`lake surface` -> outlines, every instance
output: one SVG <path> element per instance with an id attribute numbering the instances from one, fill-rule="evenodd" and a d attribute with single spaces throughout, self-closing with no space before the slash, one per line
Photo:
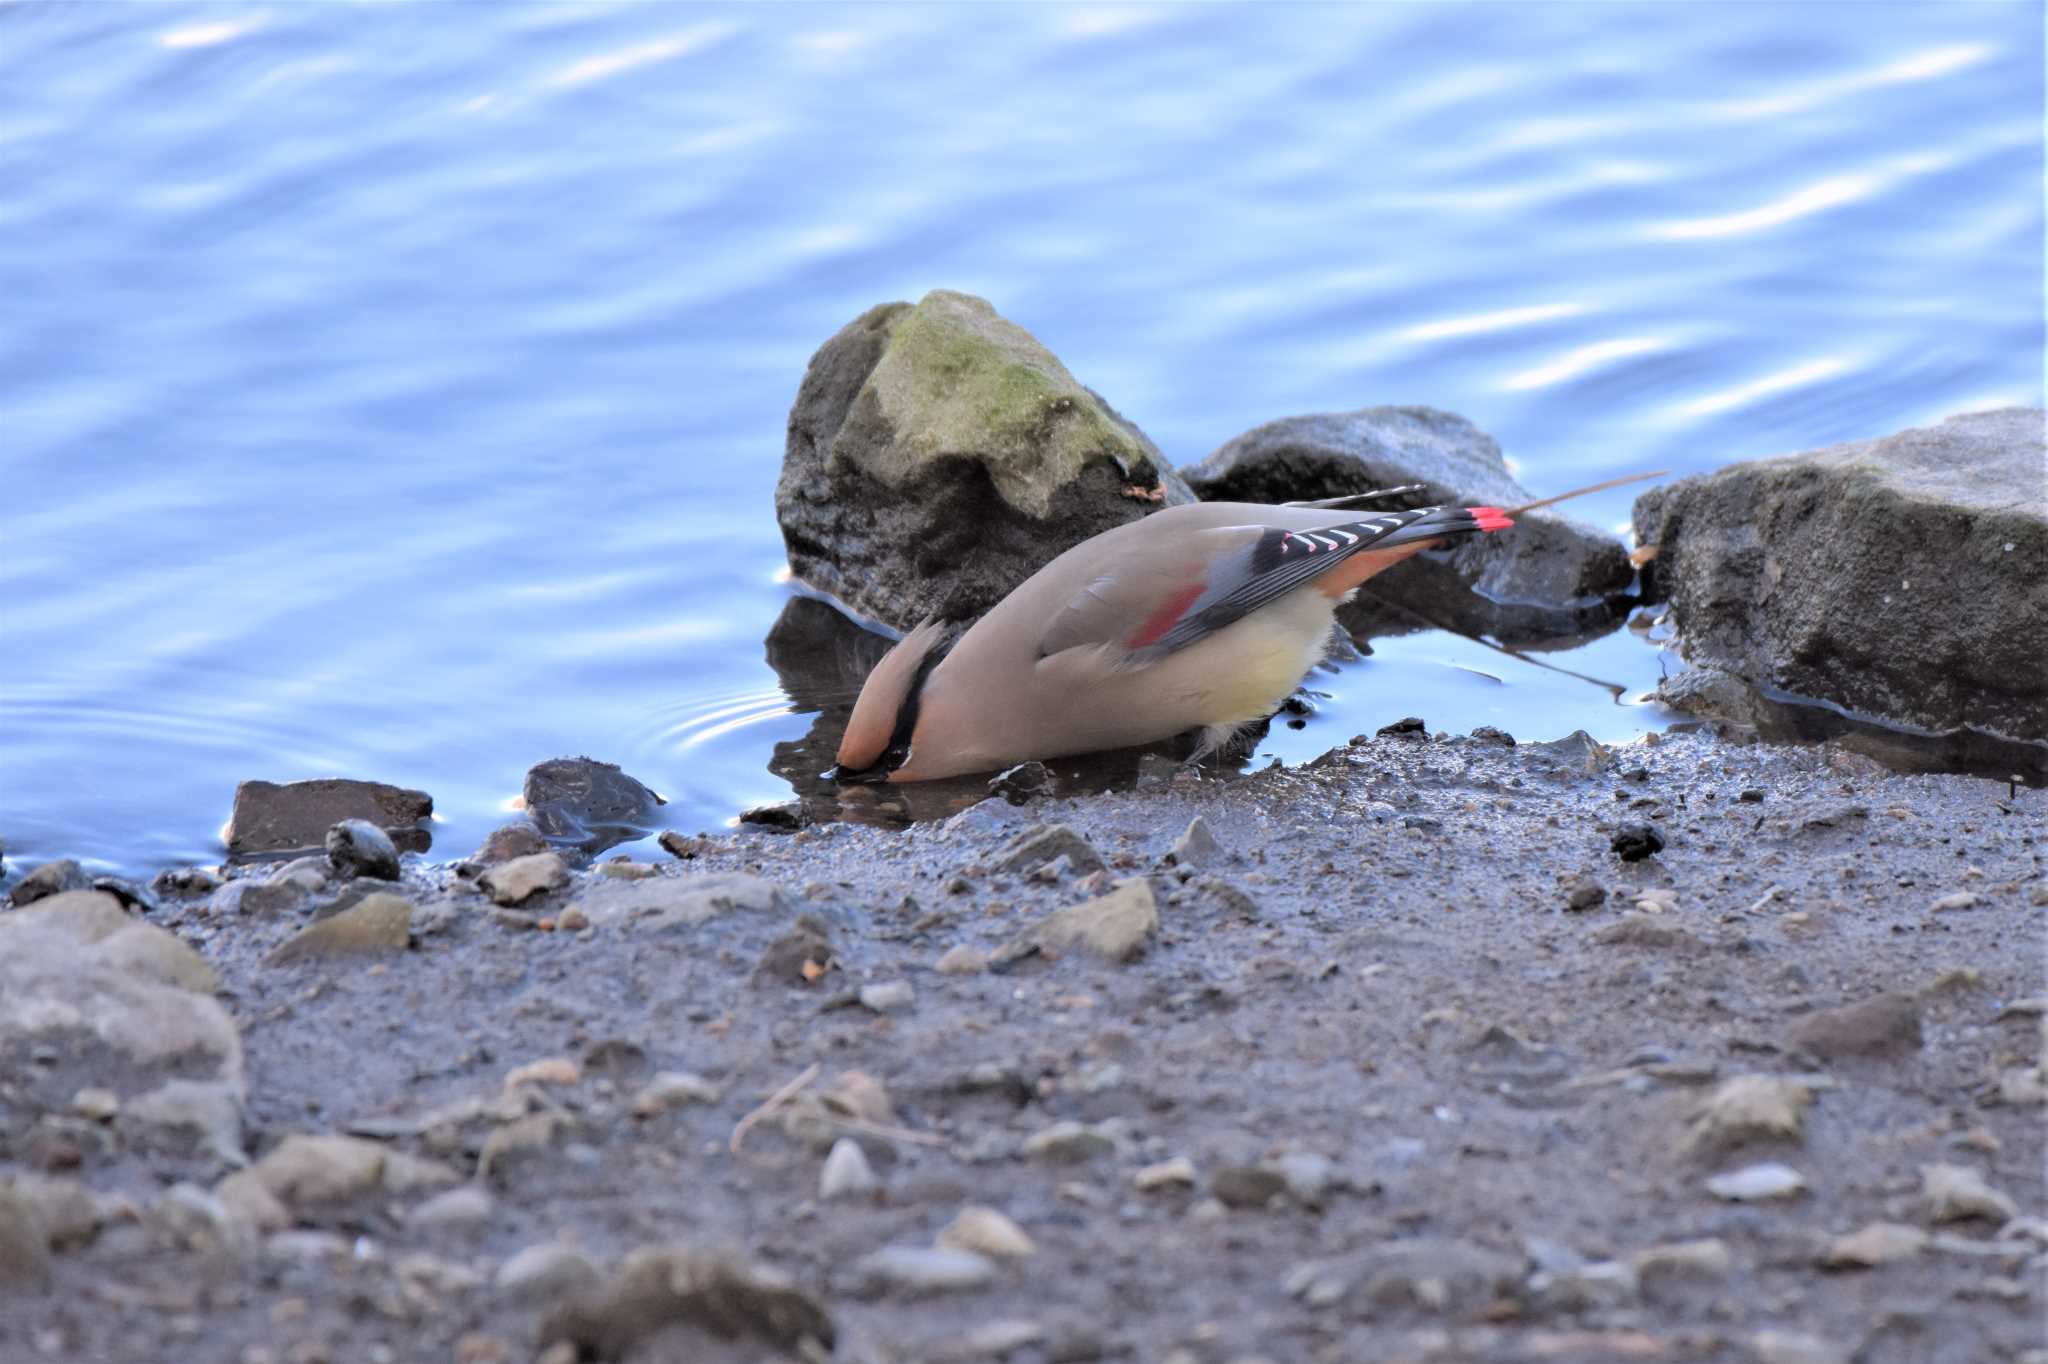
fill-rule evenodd
<path id="1" fill-rule="evenodd" d="M 869 305 L 946 286 L 987 296 L 1185 464 L 1256 423 L 1296 413 L 1412 401 L 1460 411 L 1494 434 L 1538 494 L 1645 467 L 1690 470 L 1928 423 L 1958 411 L 2042 400 L 2043 9 L 2038 5 L 1131 7 L 0 5 L 0 834 L 13 868 L 67 854 L 116 871 L 213 860 L 236 781 L 350 775 L 425 787 L 438 801 L 437 855 L 466 854 L 540 759 L 579 752 L 614 761 L 670 796 L 677 826 L 715 828 L 745 805 L 789 797 L 768 755 L 803 733 L 761 643 L 789 594 L 772 503 L 787 410 L 812 349 Z M 1440 728 L 1628 739 L 1668 718 L 1456 636 L 1379 640 L 1373 658 L 1313 684 L 1333 696 L 1301 731 L 1277 727 L 1265 751 L 1293 762 L 1409 712 Z M 1552 662 L 1641 691 L 1657 679 L 1658 653 L 1627 630 Z M 1633 492 L 1581 503 L 1587 519 L 1619 527 Z"/>

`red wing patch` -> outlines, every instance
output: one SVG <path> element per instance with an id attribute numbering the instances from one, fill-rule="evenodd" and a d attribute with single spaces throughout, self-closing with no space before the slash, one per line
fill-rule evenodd
<path id="1" fill-rule="evenodd" d="M 1473 507 L 1464 509 L 1477 520 L 1479 530 L 1488 533 L 1509 528 L 1515 523 L 1503 509 L 1495 507 Z"/>
<path id="2" fill-rule="evenodd" d="M 1143 648 L 1155 643 L 1177 623 L 1196 599 L 1204 592 L 1205 583 L 1198 581 L 1172 595 L 1140 628 L 1126 643 L 1129 649 Z"/>

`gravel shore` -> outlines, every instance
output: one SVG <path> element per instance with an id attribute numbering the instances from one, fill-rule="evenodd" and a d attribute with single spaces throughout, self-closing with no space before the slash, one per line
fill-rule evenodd
<path id="1" fill-rule="evenodd" d="M 238 1119 L 164 1118 L 159 1083 L 187 1075 L 116 1035 L 36 1028 L 20 988 L 0 1014 L 0 1285 L 0 1359 L 272 1361 L 914 1361 L 1759 1361 L 1786 1364 L 2044 1360 L 2044 792 L 1956 776 L 1895 776 L 1842 751 L 1736 746 L 1699 731 L 1620 748 L 1414 732 L 1359 739 L 1305 767 L 1221 780 L 1186 774 L 1139 791 L 983 805 L 904 831 L 837 825 L 669 840 L 675 859 L 557 868 L 543 851 L 475 875 L 409 858 L 400 882 L 338 882 L 314 860 L 160 903 L 148 918 L 198 950 L 238 1035 Z M 78 890 L 8 917 L 100 914 L 95 894 Z"/>

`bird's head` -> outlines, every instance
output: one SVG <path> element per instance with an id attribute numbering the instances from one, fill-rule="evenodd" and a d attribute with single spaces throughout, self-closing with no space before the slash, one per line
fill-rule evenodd
<path id="1" fill-rule="evenodd" d="M 930 672 L 945 655 L 950 631 L 935 619 L 928 619 L 899 640 L 871 670 L 857 699 L 836 756 L 836 766 L 826 775 L 841 782 L 881 782 L 910 760 L 912 740 L 919 721 L 923 689 Z"/>

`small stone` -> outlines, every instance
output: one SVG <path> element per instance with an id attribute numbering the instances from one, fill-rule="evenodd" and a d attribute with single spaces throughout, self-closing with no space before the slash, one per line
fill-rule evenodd
<path id="1" fill-rule="evenodd" d="M 390 881 L 399 880 L 401 875 L 398 851 L 390 837 L 380 828 L 366 820 L 352 819 L 336 823 L 326 834 L 325 845 L 328 858 L 337 876 L 342 878 L 367 877 Z"/>
<path id="2" fill-rule="evenodd" d="M 1140 876 L 1118 882 L 1109 894 L 1056 911 L 1020 939 L 1005 947 L 1000 959 L 1011 960 L 1033 949 L 1066 950 L 1078 946 L 1109 962 L 1125 962 L 1139 954 L 1160 925 L 1156 904 L 1149 882 Z"/>
<path id="3" fill-rule="evenodd" d="M 1606 901 L 1608 893 L 1603 885 L 1589 879 L 1580 881 L 1572 887 L 1567 898 L 1566 909 L 1573 912 L 1585 912 L 1596 908 Z"/>
<path id="4" fill-rule="evenodd" d="M 752 973 L 755 982 L 794 985 L 808 985 L 820 978 L 834 962 L 834 950 L 831 944 L 816 928 L 800 922 L 796 927 L 772 940 L 764 949 Z"/>
<path id="5" fill-rule="evenodd" d="M 915 1000 L 915 989 L 906 981 L 892 981 L 871 983 L 861 987 L 858 994 L 860 1004 L 872 1012 L 880 1014 L 906 1011 L 913 1007 Z"/>
<path id="6" fill-rule="evenodd" d="M 1169 1187 L 1192 1187 L 1197 1179 L 1197 1169 L 1187 1156 L 1180 1156 L 1142 1167 L 1131 1175 L 1131 1183 L 1140 1191 L 1151 1191 Z"/>
<path id="7" fill-rule="evenodd" d="M 1922 1185 L 1920 1199 L 1930 1221 L 1939 1224 L 1981 1218 L 2003 1223 L 2017 1216 L 2017 1207 L 2012 1199 L 1990 1187 L 1977 1171 L 1969 1167 L 1945 1164 L 1921 1166 Z"/>
<path id="8" fill-rule="evenodd" d="M 1609 847 L 1625 862 L 1634 862 L 1643 860 L 1661 851 L 1665 846 L 1665 840 L 1656 828 L 1646 824 L 1623 825 L 1612 837 Z"/>
<path id="9" fill-rule="evenodd" d="M 370 1141 L 346 1136 L 293 1134 L 287 1137 L 253 1166 L 251 1172 L 271 1195 L 286 1205 L 327 1203 L 348 1200 L 381 1186 L 387 1153 L 384 1147 Z"/>
<path id="10" fill-rule="evenodd" d="M 1253 1209 L 1264 1208 L 1274 1199 L 1287 1191 L 1286 1179 L 1276 1170 L 1265 1166 L 1225 1164 L 1214 1169 L 1209 1181 L 1212 1194 L 1230 1208 Z"/>
<path id="11" fill-rule="evenodd" d="M 222 884 L 208 900 L 208 914 L 215 918 L 275 918 L 298 912 L 305 904 L 309 896 L 306 887 L 294 881 L 274 882 L 243 878 Z"/>
<path id="12" fill-rule="evenodd" d="M 1930 1238 L 1927 1232 L 1909 1225 L 1881 1221 L 1868 1224 L 1857 1231 L 1834 1238 L 1822 1256 L 1821 1263 L 1828 1268 L 1874 1267 L 1915 1258 L 1925 1250 Z"/>
<path id="13" fill-rule="evenodd" d="M 806 821 L 804 810 L 800 800 L 749 808 L 739 815 L 739 823 L 765 829 L 775 833 L 794 833 L 805 827 Z"/>
<path id="14" fill-rule="evenodd" d="M 2029 885 L 2027 894 L 2029 904 L 2034 907 L 2048 906 L 2048 881 L 2036 881 Z"/>
<path id="15" fill-rule="evenodd" d="M 493 1278 L 493 1286 L 501 1297 L 519 1302 L 560 1299 L 595 1287 L 601 1278 L 598 1268 L 584 1251 L 556 1242 L 544 1242 L 521 1249 L 502 1264 Z"/>
<path id="16" fill-rule="evenodd" d="M 1799 1172 L 1779 1163 L 1769 1162 L 1754 1165 L 1712 1177 L 1706 1181 L 1706 1188 L 1717 1197 L 1732 1201 L 1759 1201 L 1791 1197 L 1804 1191 L 1807 1183 Z"/>
<path id="17" fill-rule="evenodd" d="M 1961 911 L 1975 908 L 1983 903 L 1983 898 L 1977 893 L 1970 891 L 1960 891 L 1941 897 L 1933 902 L 1930 909 L 1936 913 Z"/>
<path id="18" fill-rule="evenodd" d="M 93 1239 L 106 1219 L 100 1198 L 77 1179 L 20 1173 L 11 1178 L 14 1192 L 29 1203 L 43 1229 L 50 1249 L 61 1251 L 83 1246 Z"/>
<path id="19" fill-rule="evenodd" d="M 1115 1152 L 1116 1141 L 1098 1128 L 1072 1120 L 1061 1120 L 1043 1129 L 1026 1140 L 1022 1148 L 1025 1155 L 1065 1163 L 1077 1163 Z"/>
<path id="20" fill-rule="evenodd" d="M 488 867 L 548 851 L 549 846 L 538 828 L 531 821 L 521 820 L 501 826 L 490 833 L 468 861 L 480 867 Z"/>
<path id="21" fill-rule="evenodd" d="M 983 949 L 965 944 L 958 944 L 948 950 L 936 962 L 934 968 L 939 974 L 954 975 L 966 975 L 982 973 L 989 965 L 989 954 Z"/>
<path id="22" fill-rule="evenodd" d="M 1851 1056 L 1875 1055 L 1917 1049 L 1922 1044 L 1921 1009 L 1915 997 L 1892 991 L 1839 1007 L 1818 1011 L 1792 1024 L 1786 1037 L 1793 1047 L 1825 1061 Z"/>
<path id="23" fill-rule="evenodd" d="M 301 857 L 279 865 L 265 879 L 265 883 L 272 886 L 291 885 L 310 895 L 323 891 L 333 878 L 333 868 L 325 853 L 321 855 Z"/>
<path id="24" fill-rule="evenodd" d="M 1005 770 L 989 781 L 988 788 L 991 794 L 1000 797 L 1010 805 L 1020 806 L 1049 792 L 1053 784 L 1051 774 L 1042 762 L 1028 761 Z"/>
<path id="25" fill-rule="evenodd" d="M 1193 867 L 1206 866 L 1222 857 L 1222 850 L 1204 817 L 1196 814 L 1165 856 L 1165 861 L 1170 865 Z"/>
<path id="26" fill-rule="evenodd" d="M 1036 1253 L 1036 1245 L 1016 1222 L 995 1209 L 978 1205 L 965 1207 L 936 1238 L 938 1245 L 950 1249 L 974 1252 L 997 1260 L 1024 1258 Z"/>
<path id="27" fill-rule="evenodd" d="M 87 1119 L 98 1122 L 109 1122 L 120 1112 L 121 1104 L 118 1094 L 110 1089 L 94 1087 L 80 1089 L 73 1097 L 71 1103 L 72 1110 Z"/>
<path id="28" fill-rule="evenodd" d="M 1798 1139 L 1802 1133 L 1804 1112 L 1813 1100 L 1813 1088 L 1802 1080 L 1746 1074 L 1725 1080 L 1709 1093 L 1696 1112 L 1686 1143 L 1691 1149 L 1722 1149 L 1758 1139 Z"/>
<path id="29" fill-rule="evenodd" d="M 489 869 L 478 878 L 478 884 L 495 903 L 502 906 L 518 905 L 539 894 L 559 889 L 568 884 L 568 870 L 561 856 L 551 851 L 518 857 Z"/>
<path id="30" fill-rule="evenodd" d="M 1640 1294 L 1639 1276 L 1632 1265 L 1616 1261 L 1601 1261 L 1536 1273 L 1529 1282 L 1530 1293 L 1544 1306 L 1569 1311 L 1585 1311 L 1617 1308 L 1633 1302 Z"/>
<path id="31" fill-rule="evenodd" d="M 668 830 L 659 835 L 657 841 L 660 847 L 679 860 L 689 861 L 717 850 L 718 842 L 703 836 L 687 836 L 675 830 Z"/>
<path id="32" fill-rule="evenodd" d="M 508 1092 L 530 1085 L 573 1086 L 581 1083 L 582 1075 L 580 1067 L 569 1057 L 552 1057 L 538 1060 L 518 1066 L 507 1072 L 502 1083 L 503 1089 Z"/>
<path id="33" fill-rule="evenodd" d="M 1651 887 L 1637 892 L 1633 902 L 1636 909 L 1644 914 L 1653 915 L 1674 913 L 1678 906 L 1677 892 L 1671 888 Z"/>
<path id="34" fill-rule="evenodd" d="M 1739 791 L 1737 800 L 1742 803 L 1760 803 L 1764 801 L 1766 793 L 1762 788 L 1749 787 Z"/>
<path id="35" fill-rule="evenodd" d="M 693 1073 L 676 1071 L 663 1071 L 654 1076 L 632 1101 L 632 1110 L 636 1116 L 646 1118 L 689 1103 L 716 1103 L 720 1096 L 718 1088 L 709 1081 Z"/>
<path id="36" fill-rule="evenodd" d="M 0 1183 L 0 1286 L 42 1288 L 49 1282 L 52 1270 L 47 1230 L 32 1203 L 9 1184 Z"/>
<path id="37" fill-rule="evenodd" d="M 538 1341 L 545 1362 L 550 1348 L 566 1344 L 568 1360 L 645 1358 L 638 1345 L 685 1323 L 730 1339 L 743 1336 L 764 1339 L 787 1352 L 810 1358 L 830 1358 L 837 1332 L 830 1317 L 813 1298 L 797 1289 L 787 1275 L 760 1265 L 680 1246 L 654 1245 L 633 1251 L 609 1281 L 581 1292 L 543 1320 Z M 699 1353 L 686 1347 L 681 1355 L 663 1352 L 667 1358 L 690 1358 Z"/>
<path id="38" fill-rule="evenodd" d="M 826 1201 L 871 1196 L 880 1184 L 859 1142 L 843 1136 L 834 1143 L 822 1167 L 819 1182 L 819 1197 Z"/>
<path id="39" fill-rule="evenodd" d="M 278 1232 L 291 1224 L 291 1213 L 265 1185 L 262 1179 L 252 1170 L 244 1169 L 227 1176 L 217 1183 L 212 1191 L 236 1222 L 256 1233 Z"/>
<path id="40" fill-rule="evenodd" d="M 1064 854 L 1077 873 L 1084 874 L 1105 869 L 1106 864 L 1100 855 L 1083 836 L 1066 824 L 1041 824 L 1023 831 L 997 851 L 993 859 L 995 870 L 1023 874 Z"/>
<path id="41" fill-rule="evenodd" d="M 649 879 L 659 874 L 654 864 L 630 860 L 622 855 L 601 863 L 597 869 L 601 875 L 615 879 L 635 881 Z"/>
<path id="42" fill-rule="evenodd" d="M 58 894 L 89 889 L 91 883 L 78 862 L 72 859 L 60 859 L 42 864 L 29 873 L 9 891 L 9 904 L 19 908 Z"/>
<path id="43" fill-rule="evenodd" d="M 1702 950 L 1705 945 L 1699 937 L 1686 929 L 1667 921 L 1665 916 L 1636 913 L 1627 915 L 1595 931 L 1593 942 L 1604 945 L 1690 952 Z"/>
<path id="44" fill-rule="evenodd" d="M 889 1246 L 864 1258 L 856 1269 L 869 1292 L 896 1292 L 918 1295 L 976 1291 L 989 1285 L 996 1277 L 995 1263 L 981 1254 L 942 1247 Z"/>
<path id="45" fill-rule="evenodd" d="M 242 1092 L 238 1082 L 173 1079 L 125 1104 L 121 1119 L 123 1130 L 151 1145 L 160 1138 L 167 1144 L 182 1144 L 195 1137 L 200 1148 L 228 1164 L 242 1163 Z"/>
<path id="46" fill-rule="evenodd" d="M 151 1210 L 153 1218 L 185 1248 L 203 1252 L 215 1252 L 249 1248 L 255 1229 L 237 1218 L 226 1202 L 217 1195 L 191 1183 L 182 1182 L 169 1187 L 158 1197 Z"/>
<path id="47" fill-rule="evenodd" d="M 1412 717 L 1403 718 L 1379 728 L 1375 733 L 1382 737 L 1405 737 L 1426 738 L 1428 731 L 1426 722 L 1420 717 Z"/>
<path id="48" fill-rule="evenodd" d="M 1513 749 L 1517 745 L 1512 735 L 1494 726 L 1483 725 L 1475 727 L 1469 735 L 1475 741 Z"/>
<path id="49" fill-rule="evenodd" d="M 572 904 L 563 910 L 557 919 L 557 928 L 563 932 L 579 932 L 590 927 L 590 920 L 587 914 L 577 905 Z"/>
<path id="50" fill-rule="evenodd" d="M 1769 1329 L 1756 1332 L 1750 1339 L 1750 1345 L 1758 1364 L 1850 1364 L 1851 1352 L 1846 1348 L 1805 1333 Z"/>
<path id="51" fill-rule="evenodd" d="M 1283 1290 L 1313 1307 L 1345 1306 L 1347 1310 L 1362 1313 L 1375 1308 L 1414 1306 L 1433 1312 L 1465 1312 L 1514 1293 L 1521 1286 L 1525 1259 L 1489 1247 L 1437 1237 L 1389 1240 L 1343 1258 L 1299 1264 L 1283 1278 Z"/>
<path id="52" fill-rule="evenodd" d="M 275 949 L 266 960 L 271 966 L 342 957 L 390 955 L 405 952 L 410 945 L 413 904 L 400 895 L 377 891 L 331 917 L 318 920 Z"/>
<path id="53" fill-rule="evenodd" d="M 1678 1278 L 1719 1279 L 1729 1274 L 1733 1266 L 1733 1259 L 1727 1243 L 1715 1237 L 1666 1244 L 1641 1250 L 1631 1259 L 1640 1281 L 1648 1281 L 1662 1277 Z"/>
<path id="54" fill-rule="evenodd" d="M 464 1228 L 480 1226 L 488 1222 L 495 1210 L 495 1201 L 489 1192 L 475 1184 L 467 1184 L 436 1195 L 409 1210 L 405 1216 L 408 1225 L 423 1227 L 447 1227 Z"/>
<path id="55" fill-rule="evenodd" d="M 195 867 L 176 867 L 162 870 L 151 880 L 151 890 L 160 897 L 187 898 L 212 894 L 220 884 L 217 878 L 206 869 Z"/>
<path id="56" fill-rule="evenodd" d="M 1271 1163 L 1282 1178 L 1288 1193 L 1297 1203 L 1309 1208 L 1320 1208 L 1335 1184 L 1336 1172 L 1333 1163 L 1320 1153 L 1305 1151 L 1287 1151 Z"/>

